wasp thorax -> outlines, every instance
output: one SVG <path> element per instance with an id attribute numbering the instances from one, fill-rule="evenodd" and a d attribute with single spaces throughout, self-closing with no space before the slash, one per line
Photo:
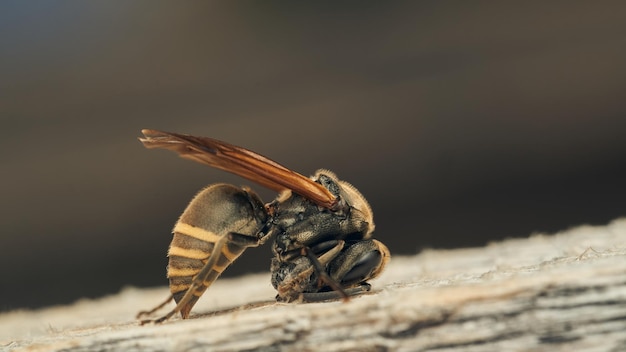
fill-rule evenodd
<path id="1" fill-rule="evenodd" d="M 314 245 L 332 239 L 343 239 L 358 240 L 371 237 L 374 228 L 372 212 L 365 198 L 350 184 L 339 180 L 332 172 L 325 170 L 320 170 L 311 178 L 324 186 L 339 199 L 341 206 L 336 212 L 319 206 L 308 199 L 292 192 L 282 196 L 276 206 L 276 214 L 274 220 L 275 225 L 272 230 L 276 237 L 274 245 L 274 253 L 286 260 L 300 254 L 298 250 L 304 247 Z"/>

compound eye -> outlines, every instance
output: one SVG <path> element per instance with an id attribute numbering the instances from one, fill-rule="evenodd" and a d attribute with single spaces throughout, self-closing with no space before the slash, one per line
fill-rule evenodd
<path id="1" fill-rule="evenodd" d="M 324 186 L 327 189 L 337 198 L 340 194 L 340 188 L 338 184 L 330 177 L 326 175 L 322 174 L 320 174 L 318 180 L 318 182 Z"/>

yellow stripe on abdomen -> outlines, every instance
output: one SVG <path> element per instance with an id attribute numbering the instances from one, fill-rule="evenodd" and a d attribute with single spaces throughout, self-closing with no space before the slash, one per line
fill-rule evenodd
<path id="1" fill-rule="evenodd" d="M 185 248 L 180 247 L 176 246 L 171 246 L 168 252 L 168 256 L 178 256 L 187 258 L 192 259 L 196 259 L 200 260 L 208 258 L 210 254 L 202 250 Z"/>
<path id="2" fill-rule="evenodd" d="M 191 268 L 176 268 L 169 264 L 168 269 L 167 276 L 171 278 L 172 277 L 192 277 L 196 275 L 200 270 L 195 269 Z"/>
<path id="3" fill-rule="evenodd" d="M 174 233 L 179 233 L 207 242 L 211 243 L 215 243 L 220 240 L 221 236 L 218 235 L 211 231 L 207 230 L 184 223 L 179 221 L 176 224 L 173 230 Z"/>

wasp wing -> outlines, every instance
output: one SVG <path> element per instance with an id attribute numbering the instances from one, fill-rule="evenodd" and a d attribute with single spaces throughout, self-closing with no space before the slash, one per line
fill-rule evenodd
<path id="1" fill-rule="evenodd" d="M 207 137 L 201 137 L 147 129 L 141 130 L 145 137 L 138 139 L 148 148 L 159 148 L 168 149 L 176 152 L 182 157 L 226 171 L 233 173 L 268 188 L 279 192 L 288 189 L 330 210 L 336 206 L 338 200 L 329 191 L 320 184 L 275 162 L 270 159 L 244 148 L 232 145 L 228 143 Z"/>

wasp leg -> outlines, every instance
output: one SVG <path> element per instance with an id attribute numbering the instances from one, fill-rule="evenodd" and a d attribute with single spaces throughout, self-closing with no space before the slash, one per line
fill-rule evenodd
<path id="1" fill-rule="evenodd" d="M 334 292 L 337 292 L 345 301 L 349 300 L 349 296 L 340 285 L 340 283 L 336 280 L 329 276 L 325 269 L 325 265 L 338 255 L 338 253 L 343 247 L 345 241 L 339 241 L 339 243 L 331 250 L 324 254 L 318 259 L 309 247 L 302 247 L 302 254 L 308 257 L 312 264 L 313 269 L 317 272 L 321 285 L 325 284 L 332 288 Z"/>
<path id="2" fill-rule="evenodd" d="M 262 237 L 235 233 L 230 233 L 224 236 L 215 244 L 208 261 L 194 278 L 190 287 L 186 290 L 184 295 L 177 303 L 176 307 L 166 315 L 154 320 L 144 320 L 140 321 L 141 325 L 152 322 L 156 323 L 160 323 L 168 319 L 175 314 L 183 310 L 186 306 L 190 304 L 194 298 L 194 294 L 205 282 L 211 271 L 218 260 L 223 247 L 228 242 L 245 248 L 250 247 L 255 247 L 261 244 L 263 240 Z M 137 318 L 154 313 L 171 301 L 174 297 L 170 295 L 167 300 L 153 309 L 148 311 L 142 311 L 137 314 Z"/>
<path id="3" fill-rule="evenodd" d="M 244 247 L 254 247 L 259 245 L 262 240 L 260 237 L 234 233 L 230 233 L 222 237 L 215 245 L 207 262 L 194 278 L 190 286 L 182 297 L 177 303 L 176 307 L 167 314 L 155 320 L 143 320 L 139 323 L 143 324 L 151 322 L 160 323 L 168 319 L 175 314 L 186 309 L 190 309 L 189 305 L 193 305 L 193 300 L 198 298 L 194 296 L 198 289 L 203 286 L 220 257 L 220 253 L 227 242 Z M 137 316 L 138 318 L 145 315 L 151 314 L 163 307 L 173 299 L 173 294 L 167 300 L 155 308 L 149 311 L 142 311 Z"/>
<path id="4" fill-rule="evenodd" d="M 192 283 L 185 293 L 185 295 L 178 302 L 175 308 L 173 309 L 165 315 L 157 319 L 151 320 L 145 320 L 139 321 L 141 325 L 152 322 L 157 324 L 163 322 L 182 310 L 193 298 L 195 293 L 204 283 L 204 282 L 216 263 L 220 256 L 220 253 L 223 247 L 228 240 L 230 236 L 223 236 L 219 241 L 215 243 L 213 250 L 207 262 L 200 271 L 193 279 Z"/>
<path id="5" fill-rule="evenodd" d="M 136 319 L 139 319 L 144 316 L 150 315 L 159 310 L 174 299 L 174 296 L 170 294 L 168 298 L 162 303 L 158 305 L 154 308 L 150 310 L 137 312 Z"/>
<path id="6" fill-rule="evenodd" d="M 302 293 L 308 290 L 317 290 L 319 282 L 311 282 L 311 277 L 313 273 L 318 273 L 317 277 L 323 276 L 328 277 L 325 268 L 331 260 L 337 256 L 344 247 L 345 242 L 341 240 L 332 242 L 332 246 L 324 246 L 324 253 L 318 256 L 309 247 L 304 247 L 299 250 L 299 255 L 292 260 L 285 262 L 274 258 L 272 261 L 272 283 L 278 292 L 276 299 L 285 302 L 302 301 Z M 330 277 L 326 280 L 322 279 L 324 281 L 330 281 Z M 322 248 L 315 246 L 319 249 Z"/>
<path id="7" fill-rule="evenodd" d="M 252 236 L 244 234 L 236 233 L 232 232 L 227 235 L 229 242 L 245 248 L 252 247 L 256 247 L 263 243 L 258 236 Z"/>
<path id="8" fill-rule="evenodd" d="M 342 293 L 335 291 L 325 291 L 327 292 L 303 293 L 302 296 L 302 300 L 309 303 L 326 301 L 333 300 L 337 300 L 343 298 Z M 342 289 L 345 294 L 350 297 L 362 294 L 371 290 L 371 285 L 368 283 L 363 283 L 358 286 L 345 289 Z"/>

